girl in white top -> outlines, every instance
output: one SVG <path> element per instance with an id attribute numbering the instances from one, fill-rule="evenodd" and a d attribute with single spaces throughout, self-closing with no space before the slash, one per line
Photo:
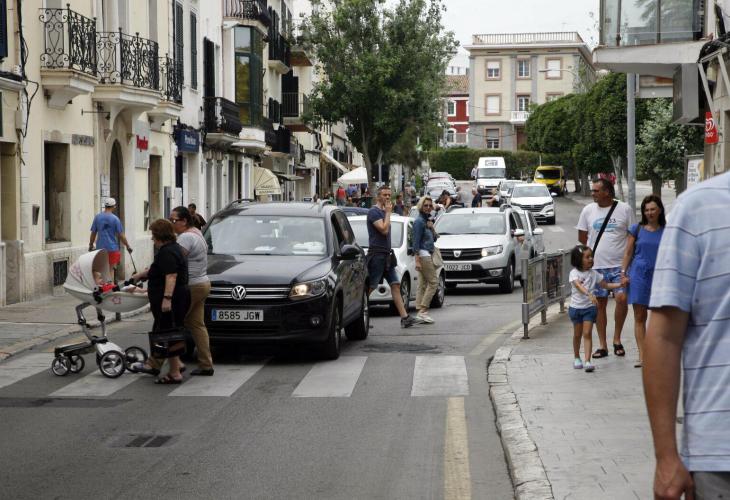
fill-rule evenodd
<path id="1" fill-rule="evenodd" d="M 571 263 L 573 267 L 569 275 L 569 279 L 571 286 L 571 303 L 569 309 L 569 316 L 573 324 L 574 332 L 573 340 L 574 362 L 574 369 L 583 369 L 587 372 L 592 372 L 595 368 L 591 362 L 592 340 L 592 330 L 597 314 L 597 300 L 593 292 L 598 286 L 607 289 L 614 289 L 622 287 L 624 283 L 607 283 L 601 274 L 593 269 L 593 259 L 592 250 L 584 245 L 578 245 L 571 251 Z M 583 338 L 584 346 L 585 362 L 581 362 L 580 353 L 581 336 Z"/>

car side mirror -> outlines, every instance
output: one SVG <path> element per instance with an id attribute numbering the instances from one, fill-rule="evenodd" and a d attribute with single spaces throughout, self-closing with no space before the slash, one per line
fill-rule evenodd
<path id="1" fill-rule="evenodd" d="M 553 198 L 557 197 L 559 195 L 556 193 L 551 191 L 550 193 Z"/>
<path id="2" fill-rule="evenodd" d="M 544 231 L 544 229 L 540 228 L 536 228 L 533 230 L 533 234 L 536 235 L 543 235 Z"/>
<path id="3" fill-rule="evenodd" d="M 346 244 L 341 247 L 340 254 L 340 258 L 343 260 L 355 260 L 361 253 L 360 249 L 356 246 L 351 244 Z"/>
<path id="4" fill-rule="evenodd" d="M 522 237 L 526 234 L 525 233 L 523 229 L 516 229 L 512 231 L 512 236 L 515 237 Z"/>

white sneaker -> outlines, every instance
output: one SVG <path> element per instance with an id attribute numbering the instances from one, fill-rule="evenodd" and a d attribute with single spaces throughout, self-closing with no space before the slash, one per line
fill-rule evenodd
<path id="1" fill-rule="evenodd" d="M 584 364 L 584 368 L 586 372 L 592 372 L 595 370 L 595 366 L 591 363 L 588 361 L 587 360 Z"/>
<path id="2" fill-rule="evenodd" d="M 426 313 L 419 312 L 416 317 L 417 317 L 417 319 L 424 323 L 430 324 L 434 324 L 434 320 Z"/>

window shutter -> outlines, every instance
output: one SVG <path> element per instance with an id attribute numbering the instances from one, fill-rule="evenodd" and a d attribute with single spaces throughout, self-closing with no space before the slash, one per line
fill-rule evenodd
<path id="1" fill-rule="evenodd" d="M 0 60 L 8 56 L 8 42 L 7 19 L 7 9 L 6 0 L 0 0 Z"/>
<path id="2" fill-rule="evenodd" d="M 184 57 L 183 52 L 184 48 L 183 37 L 183 8 L 182 4 L 175 2 L 174 19 L 174 57 L 179 76 L 181 82 L 184 82 Z"/>
<path id="3" fill-rule="evenodd" d="M 197 78 L 197 21 L 195 14 L 191 13 L 190 20 L 191 62 L 191 88 L 197 89 L 198 85 Z"/>

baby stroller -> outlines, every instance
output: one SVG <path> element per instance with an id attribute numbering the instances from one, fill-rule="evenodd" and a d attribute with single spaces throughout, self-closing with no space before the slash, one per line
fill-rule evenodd
<path id="1" fill-rule="evenodd" d="M 60 346 L 54 349 L 54 359 L 51 366 L 51 372 L 58 376 L 81 372 L 85 365 L 82 355 L 96 351 L 96 359 L 99 369 L 104 376 L 114 378 L 121 376 L 126 369 L 135 372 L 132 367 L 133 363 L 146 361 L 148 355 L 142 348 L 135 346 L 129 347 L 125 350 L 107 338 L 104 311 L 116 313 L 133 311 L 148 304 L 148 296 L 144 294 L 121 291 L 118 286 L 108 286 L 111 276 L 107 251 L 102 249 L 82 254 L 76 263 L 71 266 L 64 287 L 67 292 L 83 302 L 75 308 L 79 324 L 89 341 L 80 343 Z M 88 307 L 95 307 L 101 326 L 101 336 L 92 335 L 82 310 Z M 98 285 L 94 273 L 104 282 L 103 286 Z"/>

